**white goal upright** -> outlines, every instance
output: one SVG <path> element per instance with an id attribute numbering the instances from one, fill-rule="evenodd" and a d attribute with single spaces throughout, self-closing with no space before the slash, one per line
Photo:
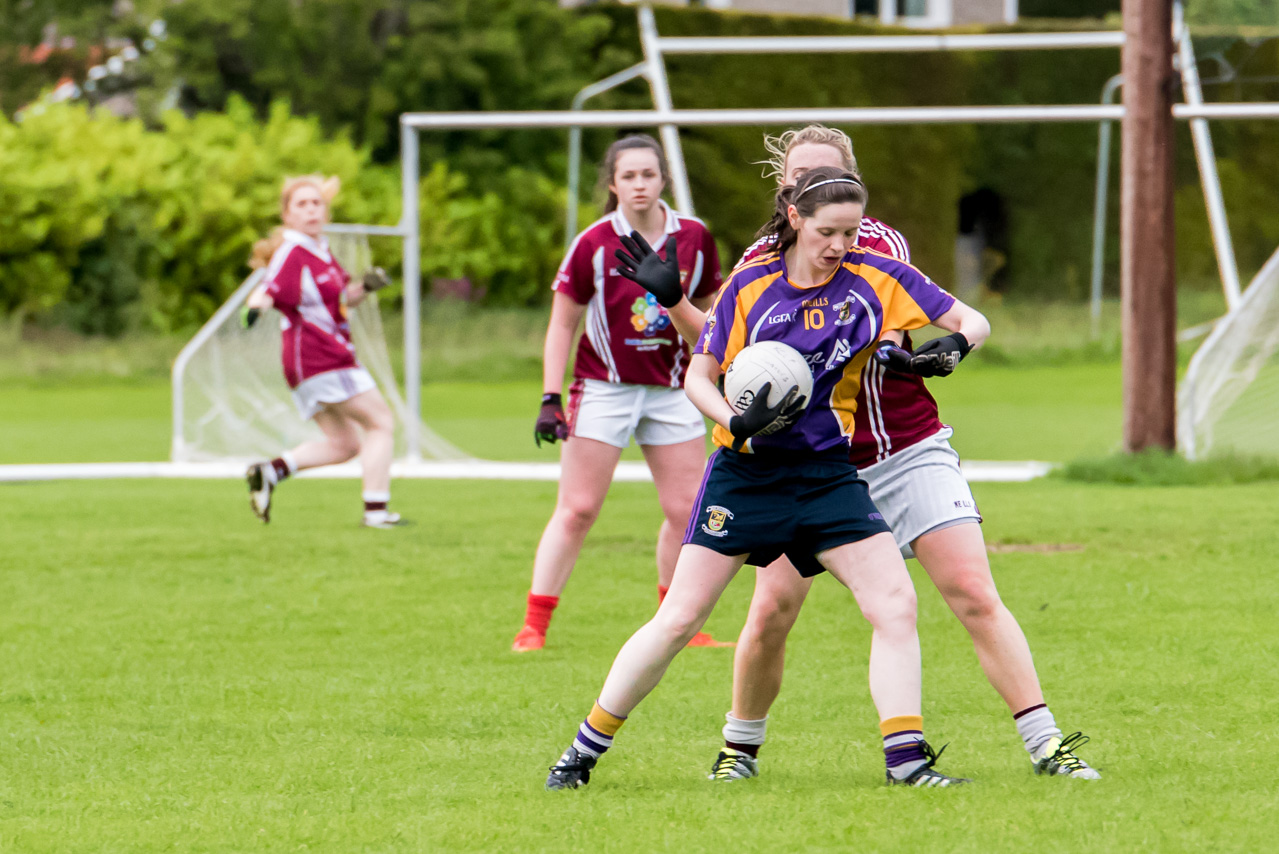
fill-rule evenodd
<path id="1" fill-rule="evenodd" d="M 1221 319 L 1193 357 L 1178 394 L 1177 431 L 1182 452 L 1191 460 L 1226 454 L 1279 458 L 1279 275 L 1279 251 L 1275 252 L 1250 284 L 1236 305 Z"/>
<path id="2" fill-rule="evenodd" d="M 278 313 L 266 312 L 252 329 L 241 328 L 239 310 L 265 273 L 259 270 L 247 278 L 180 353 L 173 367 L 173 433 L 171 458 L 174 463 L 236 461 L 270 458 L 304 441 L 322 436 L 315 424 L 300 417 L 283 376 L 280 357 L 281 337 Z M 470 458 L 422 423 L 400 394 L 384 335 L 376 294 L 372 294 L 348 313 L 358 361 L 371 373 L 392 411 L 396 424 L 396 460 L 414 459 L 409 441 L 415 434 L 422 457 L 438 460 L 460 460 Z M 328 235 L 332 252 L 356 280 L 372 265 L 367 234 L 339 232 Z"/>

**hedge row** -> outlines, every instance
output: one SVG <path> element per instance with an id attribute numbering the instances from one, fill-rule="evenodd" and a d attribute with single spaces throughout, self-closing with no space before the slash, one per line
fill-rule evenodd
<path id="1" fill-rule="evenodd" d="M 206 319 L 247 274 L 246 261 L 252 243 L 278 222 L 278 192 L 282 176 L 319 171 L 340 176 L 344 184 L 334 215 L 345 222 L 393 223 L 399 219 L 399 176 L 395 168 L 370 164 L 368 153 L 342 136 L 327 137 L 316 120 L 294 117 L 285 103 L 277 103 L 262 122 L 244 101 L 232 97 L 225 112 L 201 114 L 191 120 L 172 112 L 158 129 L 74 106 L 58 105 L 15 124 L 0 119 L 0 313 L 19 323 L 27 319 L 64 324 L 88 333 L 118 334 L 132 327 L 188 328 Z M 421 179 L 423 266 L 426 276 L 472 275 L 506 301 L 535 302 L 552 276 L 562 248 L 563 190 L 546 178 L 517 169 L 506 170 L 507 193 L 473 191 L 465 177 L 438 164 Z M 394 266 L 395 255 L 380 259 Z"/>

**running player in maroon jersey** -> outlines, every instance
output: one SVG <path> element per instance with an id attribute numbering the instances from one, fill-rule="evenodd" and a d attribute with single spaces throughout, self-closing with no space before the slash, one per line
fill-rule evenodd
<path id="1" fill-rule="evenodd" d="M 873 630 L 869 666 L 870 691 L 880 718 L 888 783 L 937 788 L 966 781 L 933 770 L 938 755 L 923 739 L 920 654 L 914 590 L 899 549 L 847 454 L 863 370 L 885 328 L 908 330 L 934 323 L 979 345 L 989 329 L 981 315 L 954 299 L 910 265 L 872 250 L 853 248 L 868 194 L 857 175 L 839 169 L 817 168 L 778 192 L 776 214 L 769 228 L 777 237 L 776 249 L 734 270 L 710 312 L 688 372 L 688 398 L 717 425 L 712 435 L 719 448 L 711 457 L 685 537 L 671 591 L 655 617 L 624 644 L 590 713 L 547 778 L 547 789 L 577 788 L 588 783 L 592 771 L 626 718 L 657 684 L 685 641 L 702 626 L 728 583 L 745 563 L 764 567 L 785 553 L 805 580 L 826 570 L 851 591 Z M 805 409 L 794 386 L 770 409 L 766 386 L 739 415 L 717 390 L 716 381 L 739 352 L 758 341 L 780 341 L 803 353 L 813 372 L 812 400 Z M 634 272 L 646 280 L 643 260 Z"/>
<path id="2" fill-rule="evenodd" d="M 937 405 L 901 351 L 888 350 L 884 362 L 874 358 L 867 363 L 861 381 L 850 454 L 906 557 L 916 556 L 971 636 L 986 675 L 1008 706 L 1037 773 L 1095 779 L 1100 775 L 1072 752 L 1087 740 L 1079 733 L 1064 737 L 1045 703 L 1026 638 L 1015 618 L 1001 601 L 989 565 L 976 504 L 948 440 L 953 431 L 940 421 Z M 725 745 L 712 767 L 711 779 L 734 780 L 758 774 L 757 754 L 765 739 L 768 712 L 781 687 L 785 641 L 812 582 L 795 574 L 784 559 L 758 573 L 756 589 L 735 657 L 733 706 L 724 729 Z M 857 172 L 849 138 L 838 130 L 811 126 L 765 140 L 780 184 L 794 184 L 808 169 L 833 165 Z M 856 245 L 873 248 L 909 262 L 909 247 L 902 235 L 881 222 L 863 219 Z M 951 335 L 917 349 L 930 363 L 961 358 L 970 344 Z M 685 303 L 670 309 L 678 328 L 699 328 L 701 315 Z M 746 252 L 742 264 L 772 246 L 772 236 L 765 236 Z M 933 365 L 921 368 L 925 376 L 950 373 Z M 911 350 L 908 337 L 892 338 Z M 892 358 L 908 372 L 892 371 Z"/>
<path id="3" fill-rule="evenodd" d="M 357 305 L 370 292 L 386 285 L 385 275 L 375 268 L 359 282 L 353 282 L 330 251 L 322 231 L 328 220 L 331 201 L 338 189 L 337 179 L 313 175 L 285 180 L 281 196 L 283 227 L 255 245 L 251 266 L 267 269 L 264 282 L 247 300 L 246 322 L 253 323 L 260 312 L 271 307 L 282 313 L 282 357 L 285 377 L 302 418 L 314 420 L 326 438 L 308 441 L 270 461 L 251 464 L 246 474 L 253 512 L 264 522 L 269 522 L 273 490 L 286 478 L 300 470 L 345 462 L 359 455 L 362 463 L 364 512 L 362 526 L 387 529 L 403 523 L 399 515 L 388 510 L 393 442 L 393 417 L 370 374 L 357 363 L 346 315 L 346 307 Z"/>
<path id="4" fill-rule="evenodd" d="M 534 433 L 538 442 L 564 440 L 557 504 L 537 548 L 524 623 L 512 645 L 516 653 L 543 649 L 551 617 L 589 531 L 599 513 L 623 449 L 635 438 L 650 468 L 665 518 L 658 533 L 656 554 L 659 602 L 671 583 L 683 531 L 693 505 L 705 460 L 704 421 L 682 391 L 689 347 L 672 326 L 665 310 L 641 287 L 618 274 L 614 254 L 622 236 L 637 231 L 665 251 L 678 272 L 680 292 L 704 311 L 722 284 L 716 243 L 699 219 L 676 214 L 659 198 L 669 175 L 661 147 L 648 135 L 632 135 L 611 144 L 601 170 L 601 184 L 609 189 L 605 216 L 579 234 L 557 273 L 544 355 L 544 394 Z M 577 349 L 567 414 L 562 406 L 562 384 L 572 341 L 584 319 L 585 329 Z M 691 640 L 698 646 L 722 646 L 703 633 Z"/>

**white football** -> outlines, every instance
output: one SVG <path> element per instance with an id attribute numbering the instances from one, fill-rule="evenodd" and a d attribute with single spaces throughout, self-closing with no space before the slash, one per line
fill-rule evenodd
<path id="1" fill-rule="evenodd" d="M 812 396 L 813 376 L 809 364 L 798 351 L 786 344 L 775 341 L 763 341 L 748 346 L 739 352 L 729 365 L 725 378 L 725 397 L 736 412 L 741 413 L 753 402 L 760 388 L 767 383 L 771 383 L 767 404 L 776 406 L 791 387 L 798 386 L 799 392 L 805 399 L 805 409 Z"/>

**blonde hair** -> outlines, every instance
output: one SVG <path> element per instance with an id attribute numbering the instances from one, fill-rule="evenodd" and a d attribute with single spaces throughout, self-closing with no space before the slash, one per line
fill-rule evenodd
<path id="1" fill-rule="evenodd" d="M 861 177 L 854 154 L 852 142 L 849 136 L 842 131 L 819 124 L 811 124 L 802 128 L 788 130 L 777 136 L 765 135 L 764 146 L 769 155 L 768 159 L 759 163 L 766 167 L 764 176 L 775 178 L 779 186 L 783 183 L 788 155 L 795 146 L 803 144 L 818 144 L 831 146 L 840 153 L 844 170 Z"/>
<path id="2" fill-rule="evenodd" d="M 305 186 L 314 187 L 330 208 L 340 188 L 340 179 L 336 176 L 326 176 L 318 174 L 286 177 L 282 186 L 280 198 L 281 218 L 286 213 L 290 202 L 297 190 Z M 254 269 L 267 267 L 275 252 L 284 242 L 282 226 L 276 226 L 266 237 L 254 243 L 248 265 Z"/>

